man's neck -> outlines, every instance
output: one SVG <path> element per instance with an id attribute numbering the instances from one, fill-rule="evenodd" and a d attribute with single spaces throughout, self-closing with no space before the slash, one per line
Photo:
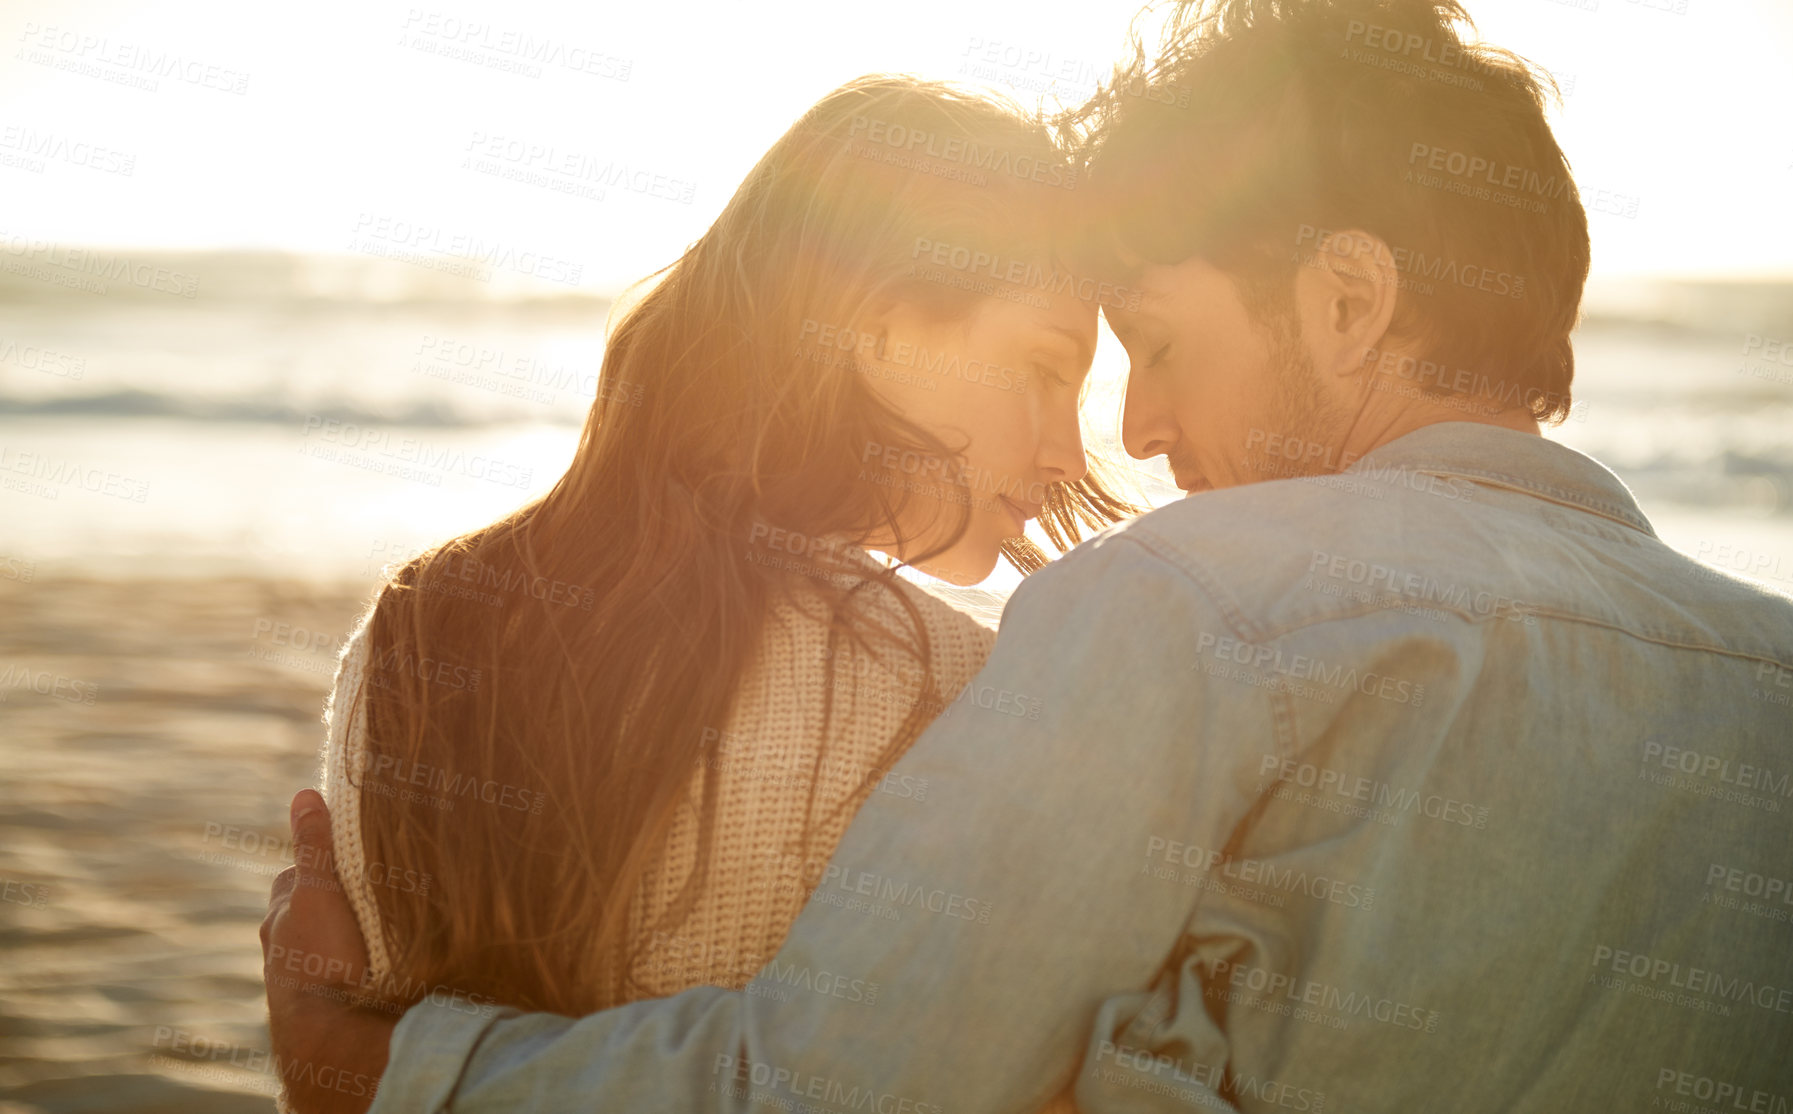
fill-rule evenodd
<path id="1" fill-rule="evenodd" d="M 1541 436 L 1541 429 L 1536 419 L 1522 407 L 1514 407 L 1490 413 L 1466 410 L 1425 399 L 1414 400 L 1383 393 L 1381 403 L 1373 397 L 1357 420 L 1347 432 L 1340 455 L 1345 467 L 1373 451 L 1421 428 L 1445 422 L 1469 422 Z"/>

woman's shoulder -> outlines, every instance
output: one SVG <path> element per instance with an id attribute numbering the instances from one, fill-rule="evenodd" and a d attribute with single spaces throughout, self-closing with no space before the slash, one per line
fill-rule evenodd
<path id="1" fill-rule="evenodd" d="M 919 621 L 920 632 L 924 634 L 938 675 L 956 689 L 981 668 L 996 640 L 995 618 L 1000 612 L 987 606 L 980 607 L 976 597 L 929 586 L 917 578 L 907 577 L 860 548 L 846 547 L 847 560 L 859 565 L 874 583 L 871 610 L 885 624 L 911 628 Z"/>
<path id="2" fill-rule="evenodd" d="M 348 704 L 352 702 L 367 669 L 369 632 L 373 611 L 370 606 L 352 624 L 339 650 L 332 690 L 326 700 L 323 717 L 326 724 L 333 724 L 349 715 Z"/>
<path id="3" fill-rule="evenodd" d="M 331 817 L 334 866 L 359 923 L 369 954 L 369 966 L 375 977 L 384 977 L 390 968 L 383 930 L 366 873 L 366 859 L 361 830 L 362 788 L 368 760 L 363 692 L 366 680 L 369 634 L 373 610 L 370 606 L 353 624 L 342 648 L 332 690 L 326 701 L 323 716 L 326 729 L 320 762 L 320 783 Z"/>
<path id="4" fill-rule="evenodd" d="M 884 587 L 886 595 L 883 601 L 887 606 L 895 603 L 890 591 L 898 592 L 919 610 L 930 625 L 952 630 L 981 631 L 994 636 L 997 615 L 978 605 L 979 592 L 942 587 L 918 573 L 907 575 L 898 567 L 859 546 L 837 539 L 833 539 L 837 545 L 835 551 L 851 577 L 864 581 L 872 581 Z"/>
<path id="5" fill-rule="evenodd" d="M 947 637 L 981 649 L 986 656 L 997 636 L 996 617 L 980 604 L 976 597 L 962 595 L 898 576 L 898 586 L 918 607 L 928 625 L 931 635 Z"/>

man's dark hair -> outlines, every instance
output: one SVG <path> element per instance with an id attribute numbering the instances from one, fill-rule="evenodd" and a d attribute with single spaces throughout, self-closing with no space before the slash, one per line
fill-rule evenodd
<path id="1" fill-rule="evenodd" d="M 1061 121 L 1084 143 L 1089 179 L 1115 249 L 1157 264 L 1199 257 L 1230 274 L 1259 321 L 1287 312 L 1296 268 L 1322 250 L 1349 258 L 1366 250 L 1364 242 L 1330 234 L 1358 228 L 1381 239 L 1391 251 L 1401 284 L 1390 335 L 1413 342 L 1429 360 L 1495 381 L 1541 421 L 1568 414 L 1574 361 L 1568 336 L 1576 321 L 1590 254 L 1586 214 L 1544 113 L 1551 77 L 1513 53 L 1461 38 L 1457 27 L 1474 28 L 1458 0 L 1184 0 L 1171 11 L 1155 53 L 1134 33 L 1132 57 L 1096 97 Z"/>

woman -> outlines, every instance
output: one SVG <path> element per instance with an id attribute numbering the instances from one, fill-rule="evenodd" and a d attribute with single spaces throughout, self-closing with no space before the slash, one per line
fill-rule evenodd
<path id="1" fill-rule="evenodd" d="M 979 669 L 995 633 L 870 556 L 869 548 L 959 585 L 983 580 L 1002 553 L 1027 572 L 1044 562 L 1021 529 L 1035 515 L 1060 549 L 1132 511 L 1087 475 L 1076 406 L 1095 340 L 1096 289 L 1071 269 L 1075 170 L 1043 126 L 975 96 L 905 78 L 861 78 L 828 95 L 761 159 L 712 227 L 619 319 L 606 347 L 599 388 L 572 466 L 546 496 L 502 520 L 414 559 L 394 574 L 347 647 L 332 700 L 325 775 L 340 876 L 364 930 L 374 982 L 401 1003 L 439 987 L 513 1006 L 576 1015 L 701 984 L 741 986 L 778 947 L 853 814 L 872 792 L 925 798 L 925 787 L 887 776 L 890 766 Z"/>

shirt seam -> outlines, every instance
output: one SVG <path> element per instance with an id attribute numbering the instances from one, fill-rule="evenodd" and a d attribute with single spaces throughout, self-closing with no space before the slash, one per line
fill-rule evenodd
<path id="1" fill-rule="evenodd" d="M 1645 518 L 1638 512 L 1606 499 L 1590 498 L 1573 490 L 1493 470 L 1447 466 L 1434 466 L 1415 469 L 1430 474 L 1488 481 L 1519 493 L 1540 496 L 1562 505 L 1587 510 L 1652 537 L 1656 536 Z"/>
<path id="2" fill-rule="evenodd" d="M 1263 627 L 1249 617 L 1206 567 L 1153 532 L 1141 529 L 1120 532 L 1114 536 L 1119 540 L 1129 540 L 1189 579 L 1207 602 L 1219 612 L 1223 620 L 1241 637 L 1253 642 L 1261 640 Z M 1273 745 L 1279 757 L 1292 757 L 1297 738 L 1291 692 L 1271 690 L 1266 693 L 1269 699 L 1269 717 Z"/>
<path id="3" fill-rule="evenodd" d="M 1389 610 L 1381 607 L 1366 607 L 1360 610 L 1314 617 L 1274 628 L 1247 618 L 1203 565 L 1154 533 L 1142 530 L 1116 534 L 1117 539 L 1131 540 L 1190 577 L 1241 638 L 1255 645 L 1334 622 L 1357 619 Z M 1638 640 L 1671 648 L 1697 651 L 1793 669 L 1789 664 L 1773 656 L 1662 634 L 1642 632 L 1595 617 L 1531 605 L 1525 613 L 1598 627 Z M 1438 607 L 1477 627 L 1497 620 L 1493 617 L 1473 617 L 1449 607 Z"/>

